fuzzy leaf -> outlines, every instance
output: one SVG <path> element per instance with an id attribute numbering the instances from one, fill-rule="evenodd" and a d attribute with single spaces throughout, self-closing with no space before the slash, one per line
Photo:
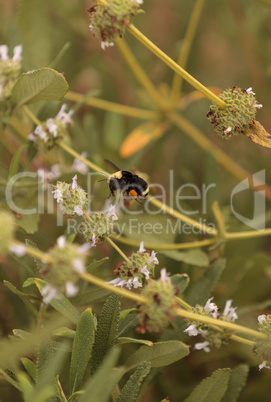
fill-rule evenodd
<path id="1" fill-rule="evenodd" d="M 139 348 L 136 352 L 129 357 L 125 364 L 128 369 L 129 369 L 147 361 L 151 362 L 151 367 L 161 367 L 166 366 L 175 362 L 181 359 L 189 354 L 189 349 L 184 343 L 177 341 L 170 341 L 166 342 L 160 342 L 156 343 L 151 346 L 143 346 Z"/>
<path id="2" fill-rule="evenodd" d="M 263 147 L 270 148 L 271 148 L 271 134 L 267 132 L 263 126 L 257 121 L 255 121 L 255 127 L 253 128 L 249 128 L 249 131 L 245 132 L 244 135 L 250 139 L 255 143 Z"/>
<path id="3" fill-rule="evenodd" d="M 36 367 L 35 363 L 31 360 L 27 358 L 23 357 L 22 359 L 21 357 L 21 361 L 24 367 L 28 374 L 32 379 L 35 383 L 36 379 Z"/>
<path id="4" fill-rule="evenodd" d="M 190 279 L 188 275 L 186 274 L 176 274 L 171 277 L 171 281 L 175 287 L 176 286 L 179 290 L 179 294 L 184 292 L 188 285 L 189 285 Z"/>
<path id="5" fill-rule="evenodd" d="M 211 376 L 206 378 L 202 381 L 200 383 L 185 400 L 185 402 L 220 402 L 222 399 L 227 389 L 227 388 L 231 374 L 231 369 L 219 369 L 214 372 Z"/>
<path id="6" fill-rule="evenodd" d="M 43 266 L 41 261 L 40 260 L 40 259 L 33 257 L 33 259 L 35 263 L 36 267 L 39 273 L 40 272 L 43 270 Z M 38 249 L 37 244 L 30 240 L 31 239 L 26 239 L 25 241 L 27 246 L 28 245 L 29 245 L 34 248 Z"/>
<path id="7" fill-rule="evenodd" d="M 19 384 L 20 384 L 22 395 L 23 393 L 24 401 L 29 401 L 31 400 L 31 396 L 33 392 L 33 386 L 26 373 L 22 372 L 19 372 L 17 376 Z"/>
<path id="8" fill-rule="evenodd" d="M 77 326 L 75 335 L 73 343 L 70 370 L 70 383 L 71 393 L 77 390 L 82 382 L 85 372 L 91 353 L 93 343 L 94 339 L 94 323 L 91 309 L 87 308 L 81 315 Z"/>
<path id="9" fill-rule="evenodd" d="M 98 321 L 94 344 L 91 359 L 91 371 L 95 372 L 97 368 L 101 363 L 104 358 L 116 341 L 118 333 L 118 327 L 120 311 L 120 303 L 121 297 L 112 293 L 108 298 L 104 304 L 100 318 Z"/>
<path id="10" fill-rule="evenodd" d="M 55 299 L 51 300 L 49 304 L 57 311 L 64 315 L 66 317 L 74 323 L 78 324 L 77 323 L 79 319 L 79 314 L 77 310 L 75 308 L 63 294 L 60 299 Z M 40 292 L 46 286 L 46 282 L 38 278 L 35 278 L 35 283 Z"/>
<path id="11" fill-rule="evenodd" d="M 62 99 L 67 92 L 69 88 L 68 84 L 63 75 L 56 71 L 50 68 L 42 68 L 29 73 L 22 73 L 12 90 L 11 101 L 13 105 L 22 106 L 22 105 L 44 100 L 58 100 Z"/>
<path id="12" fill-rule="evenodd" d="M 223 397 L 222 402 L 233 402 L 237 401 L 240 393 L 246 383 L 247 377 L 249 370 L 249 366 L 245 365 L 240 365 L 231 370 L 231 375 L 229 381 L 227 390 Z"/>
<path id="13" fill-rule="evenodd" d="M 85 388 L 85 393 L 79 398 L 78 402 L 108 402 L 111 393 L 116 384 L 117 384 L 125 371 L 124 367 L 120 367 L 118 368 L 114 367 L 118 359 L 120 353 L 120 349 L 114 348 L 105 358 L 97 370 L 94 375 L 92 375 Z"/>
<path id="14" fill-rule="evenodd" d="M 133 338 L 127 337 L 118 337 L 117 342 L 119 344 L 132 343 L 136 343 L 143 344 L 148 346 L 152 346 L 154 342 L 142 339 Z"/>
<path id="15" fill-rule="evenodd" d="M 135 402 L 138 396 L 140 389 L 141 384 L 145 377 L 149 374 L 151 367 L 151 363 L 149 362 L 145 362 L 141 364 L 140 364 L 135 371 L 128 380 L 118 396 L 115 400 L 114 402 Z"/>
<path id="16" fill-rule="evenodd" d="M 74 339 L 76 331 L 70 329 L 66 327 L 60 327 L 62 328 L 58 328 L 55 332 L 54 330 L 54 335 L 56 336 L 65 337 L 70 339 Z"/>
<path id="17" fill-rule="evenodd" d="M 182 251 L 172 250 L 168 251 L 160 250 L 160 253 L 172 259 L 177 261 L 181 261 L 185 263 L 201 267 L 205 267 L 209 265 L 209 260 L 207 255 L 202 250 L 198 249 L 193 249 L 186 251 Z"/>
<path id="18" fill-rule="evenodd" d="M 189 290 L 185 299 L 189 304 L 194 305 L 197 303 L 200 304 L 205 304 L 208 299 L 211 295 L 211 294 L 217 283 L 225 267 L 226 263 L 226 259 L 218 259 L 205 273 L 197 282 L 193 284 Z"/>
<path id="19" fill-rule="evenodd" d="M 54 349 L 53 345 L 54 347 L 53 341 L 49 340 L 46 345 L 39 348 L 37 359 L 36 380 L 38 386 L 39 384 L 44 382 L 44 377 L 47 375 L 51 379 L 48 381 L 52 382 L 53 378 L 52 373 L 50 373 L 46 366 L 52 365 L 55 356 Z"/>

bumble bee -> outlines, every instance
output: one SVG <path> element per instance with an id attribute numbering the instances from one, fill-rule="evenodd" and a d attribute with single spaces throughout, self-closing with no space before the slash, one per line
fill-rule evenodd
<path id="1" fill-rule="evenodd" d="M 108 175 L 107 179 L 110 191 L 110 195 L 115 196 L 115 191 L 121 190 L 123 195 L 132 196 L 135 200 L 139 199 L 143 199 L 147 197 L 149 192 L 149 187 L 146 181 L 137 175 L 132 173 L 128 171 L 121 170 L 109 160 L 104 161 L 111 164 L 117 171 L 111 175 Z"/>

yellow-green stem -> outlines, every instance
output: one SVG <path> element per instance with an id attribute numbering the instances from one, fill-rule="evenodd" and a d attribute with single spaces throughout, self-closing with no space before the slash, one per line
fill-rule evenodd
<path id="1" fill-rule="evenodd" d="M 181 67 L 185 69 L 186 67 L 191 48 L 195 35 L 198 24 L 203 7 L 205 0 L 196 0 L 193 11 L 191 15 L 187 30 L 184 38 L 182 41 L 180 54 L 178 59 L 178 63 Z M 183 77 L 175 72 L 173 79 L 172 87 L 171 92 L 170 98 L 172 103 L 176 102 L 178 100 L 180 93 L 183 81 Z"/>
<path id="2" fill-rule="evenodd" d="M 181 317 L 188 319 L 197 321 L 202 322 L 206 324 L 212 325 L 230 330 L 230 331 L 234 331 L 239 332 L 261 339 L 268 339 L 268 336 L 258 331 L 248 328 L 242 326 L 231 322 L 212 318 L 212 317 L 205 316 L 181 309 L 177 309 L 177 314 Z"/>
<path id="3" fill-rule="evenodd" d="M 30 118 L 37 126 L 42 124 L 41 123 L 39 120 L 31 111 L 25 104 L 23 107 L 23 109 L 25 112 Z"/>
<path id="4" fill-rule="evenodd" d="M 227 232 L 225 234 L 225 239 L 228 240 L 239 239 L 252 238 L 266 236 L 271 235 L 271 228 L 269 228 L 262 231 L 256 231 L 238 232 L 231 232 L 233 233 Z"/>
<path id="5" fill-rule="evenodd" d="M 160 114 L 154 111 L 141 109 L 119 104 L 101 99 L 93 98 L 85 98 L 85 96 L 75 92 L 69 91 L 65 96 L 65 98 L 74 102 L 79 102 L 83 100 L 83 104 L 96 108 L 113 112 L 128 116 L 145 120 L 157 120 Z"/>
<path id="6" fill-rule="evenodd" d="M 241 337 L 236 335 L 231 335 L 230 338 L 235 341 L 245 344 L 252 347 L 255 345 L 255 342 Z"/>
<path id="7" fill-rule="evenodd" d="M 191 311 L 192 309 L 192 307 L 190 305 L 180 298 L 176 296 L 176 299 L 179 304 L 186 309 Z"/>
<path id="8" fill-rule="evenodd" d="M 205 240 L 182 243 L 156 243 L 144 242 L 144 246 L 150 249 L 158 249 L 156 250 L 163 249 L 167 250 L 184 249 L 202 247 L 214 244 L 217 240 L 215 239 L 207 239 Z M 115 236 L 112 236 L 113 239 L 120 242 L 134 247 L 138 247 L 141 243 L 138 241 L 123 237 L 124 236 L 113 235 Z"/>
<path id="9" fill-rule="evenodd" d="M 195 88 L 201 92 L 215 104 L 221 108 L 226 108 L 226 103 L 215 95 L 215 94 L 197 80 L 168 56 L 136 28 L 134 25 L 130 24 L 128 27 L 128 29 L 133 35 L 135 37 L 145 46 L 150 50 L 166 64 L 174 71 L 179 74 L 188 82 Z"/>
<path id="10" fill-rule="evenodd" d="M 81 278 L 95 285 L 103 288 L 117 294 L 140 303 L 145 304 L 148 302 L 145 298 L 137 294 L 127 290 L 120 287 L 115 287 L 99 278 L 88 273 L 87 273 L 79 275 Z"/>

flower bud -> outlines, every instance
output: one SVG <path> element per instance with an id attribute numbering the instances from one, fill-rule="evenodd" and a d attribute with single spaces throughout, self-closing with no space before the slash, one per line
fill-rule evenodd
<path id="1" fill-rule="evenodd" d="M 78 177 L 74 176 L 72 185 L 70 185 L 67 183 L 58 181 L 54 188 L 53 194 L 55 199 L 56 199 L 63 214 L 67 214 L 72 216 L 75 215 L 82 215 L 86 209 L 87 205 L 87 194 L 82 188 L 77 185 L 77 178 Z"/>
<path id="2" fill-rule="evenodd" d="M 10 97 L 12 89 L 19 76 L 21 72 L 22 67 L 21 60 L 22 47 L 23 46 L 19 45 L 14 48 L 13 57 L 11 58 L 8 54 L 9 50 L 7 45 L 1 45 L 0 48 L 0 101 L 6 100 Z"/>

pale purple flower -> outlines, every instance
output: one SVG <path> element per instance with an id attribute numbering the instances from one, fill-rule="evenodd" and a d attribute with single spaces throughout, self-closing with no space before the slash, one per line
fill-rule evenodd
<path id="1" fill-rule="evenodd" d="M 215 303 L 212 303 L 213 297 L 209 299 L 208 300 L 205 305 L 204 308 L 206 311 L 212 313 L 210 314 L 213 318 L 217 318 L 218 316 L 218 308 Z"/>
<path id="2" fill-rule="evenodd" d="M 83 216 L 84 214 L 84 212 L 80 207 L 76 206 L 74 208 L 74 213 L 78 214 L 76 215 Z"/>
<path id="3" fill-rule="evenodd" d="M 117 278 L 111 281 L 107 282 L 108 283 L 114 286 L 120 286 L 122 287 L 126 285 L 127 283 L 126 281 L 121 279 L 122 278 Z"/>
<path id="4" fill-rule="evenodd" d="M 233 128 L 229 127 L 225 130 L 224 129 L 224 134 L 227 135 L 231 133 L 232 129 Z"/>
<path id="5" fill-rule="evenodd" d="M 205 342 L 200 342 L 195 344 L 194 347 L 194 349 L 198 350 L 202 350 L 202 349 L 206 352 L 210 352 L 209 343 L 208 341 L 203 341 Z"/>
<path id="6" fill-rule="evenodd" d="M 106 47 L 114 46 L 114 42 L 102 41 L 101 43 L 101 47 L 104 51 Z"/>
<path id="7" fill-rule="evenodd" d="M 183 331 L 185 332 L 190 336 L 195 336 L 199 334 L 199 332 L 194 324 L 191 325 L 186 329 Z"/>
<path id="8" fill-rule="evenodd" d="M 64 103 L 61 107 L 61 108 L 56 117 L 56 120 L 61 121 L 61 122 L 63 125 L 72 124 L 72 120 L 71 117 L 75 111 L 71 110 L 67 113 L 65 112 L 67 105 L 65 104 Z"/>
<path id="9" fill-rule="evenodd" d="M 78 252 L 79 254 L 83 254 L 87 255 L 89 250 L 91 246 L 89 243 L 85 243 L 78 248 Z"/>
<path id="10" fill-rule="evenodd" d="M 49 132 L 53 134 L 53 137 L 57 137 L 58 133 L 58 128 L 56 124 L 54 123 L 52 118 L 50 118 L 46 120 L 46 127 L 48 128 Z"/>
<path id="11" fill-rule="evenodd" d="M 114 220 L 118 220 L 118 215 L 117 217 L 115 210 L 116 212 L 116 206 L 114 206 L 111 204 L 106 215 L 107 220 L 108 219 L 111 218 L 114 222 Z"/>
<path id="12" fill-rule="evenodd" d="M 147 265 L 145 265 L 141 270 L 141 274 L 142 272 L 145 276 L 147 280 L 150 278 L 148 268 L 147 270 Z"/>
<path id="13" fill-rule="evenodd" d="M 144 242 L 142 242 L 144 241 L 140 242 L 140 246 L 138 251 L 141 253 L 145 252 L 146 251 L 144 247 Z"/>
<path id="14" fill-rule="evenodd" d="M 266 322 L 267 316 L 268 315 L 263 314 L 261 315 L 259 315 L 258 317 L 258 321 L 261 325 L 265 320 Z"/>
<path id="15" fill-rule="evenodd" d="M 81 274 L 85 273 L 85 265 L 83 259 L 79 257 L 74 258 L 71 262 L 73 267 L 73 270 L 79 274 Z"/>
<path id="16" fill-rule="evenodd" d="M 18 45 L 14 47 L 13 54 L 13 61 L 18 62 L 22 60 L 22 49 L 23 49 L 22 45 Z"/>
<path id="17" fill-rule="evenodd" d="M 157 258 L 156 259 L 156 255 L 157 253 L 153 251 L 152 250 L 150 258 L 148 259 L 147 264 L 152 264 L 150 263 L 159 264 L 159 262 Z"/>
<path id="18" fill-rule="evenodd" d="M 96 247 L 97 240 L 95 234 L 93 234 L 92 237 L 92 242 L 90 246 L 92 247 Z"/>
<path id="19" fill-rule="evenodd" d="M 8 58 L 8 46 L 6 45 L 1 45 L 0 48 L 0 56 L 2 60 L 2 61 L 6 61 Z"/>
<path id="20" fill-rule="evenodd" d="M 48 136 L 46 132 L 44 131 L 40 125 L 39 125 L 35 128 L 34 133 L 34 135 L 38 136 L 41 139 L 45 142 L 49 141 L 48 140 Z"/>
<path id="21" fill-rule="evenodd" d="M 267 361 L 263 361 L 259 366 L 259 371 L 263 369 L 261 368 L 266 368 L 270 369 L 270 366 L 267 365 Z"/>
<path id="22" fill-rule="evenodd" d="M 57 201 L 57 203 L 59 203 L 63 202 L 63 195 L 60 189 L 57 189 L 51 192 L 54 194 L 54 199 L 58 200 Z"/>
<path id="23" fill-rule="evenodd" d="M 255 108 L 260 109 L 264 106 L 261 104 L 256 104 L 252 106 Z"/>
<path id="24" fill-rule="evenodd" d="M 73 190 L 78 188 L 77 179 L 77 173 L 72 179 L 72 188 Z"/>
<path id="25" fill-rule="evenodd" d="M 223 313 L 224 318 L 225 317 L 227 321 L 234 321 L 239 318 L 238 317 L 238 316 L 235 311 L 236 311 L 237 307 L 233 308 L 232 306 L 231 308 L 232 300 L 227 300 L 225 306 Z"/>
<path id="26" fill-rule="evenodd" d="M 88 166 L 83 162 L 80 159 L 76 158 L 75 157 L 73 164 L 71 165 L 71 169 L 72 171 L 76 171 L 82 174 L 86 174 L 88 171 Z M 88 157 L 87 156 L 87 152 L 84 152 L 80 155 L 84 158 Z"/>
<path id="27" fill-rule="evenodd" d="M 44 286 L 44 287 L 40 292 L 43 297 L 43 302 L 46 304 L 50 303 L 53 299 L 58 299 L 60 298 L 60 294 L 59 294 L 57 289 L 51 285 L 49 284 L 48 284 Z"/>
<path id="28" fill-rule="evenodd" d="M 257 95 L 252 91 L 252 87 L 251 87 L 246 90 L 247 94 Z"/>
<path id="29" fill-rule="evenodd" d="M 169 279 L 168 275 L 166 271 L 166 268 L 163 268 L 160 272 L 160 281 L 163 282 L 170 282 L 170 277 Z"/>
<path id="30" fill-rule="evenodd" d="M 9 246 L 9 251 L 16 255 L 18 257 L 23 257 L 26 253 L 26 249 L 25 245 L 21 244 L 14 244 Z"/>
<path id="31" fill-rule="evenodd" d="M 78 293 L 79 289 L 78 287 L 71 282 L 67 282 L 65 286 L 65 293 L 67 297 L 72 297 L 76 295 Z"/>
<path id="32" fill-rule="evenodd" d="M 140 282 L 139 281 L 138 277 L 135 277 L 132 282 L 133 282 L 133 287 L 136 288 L 142 287 L 142 283 Z"/>
<path id="33" fill-rule="evenodd" d="M 63 234 L 62 236 L 58 237 L 57 242 L 58 247 L 60 248 L 64 248 L 66 244 L 66 238 Z"/>

